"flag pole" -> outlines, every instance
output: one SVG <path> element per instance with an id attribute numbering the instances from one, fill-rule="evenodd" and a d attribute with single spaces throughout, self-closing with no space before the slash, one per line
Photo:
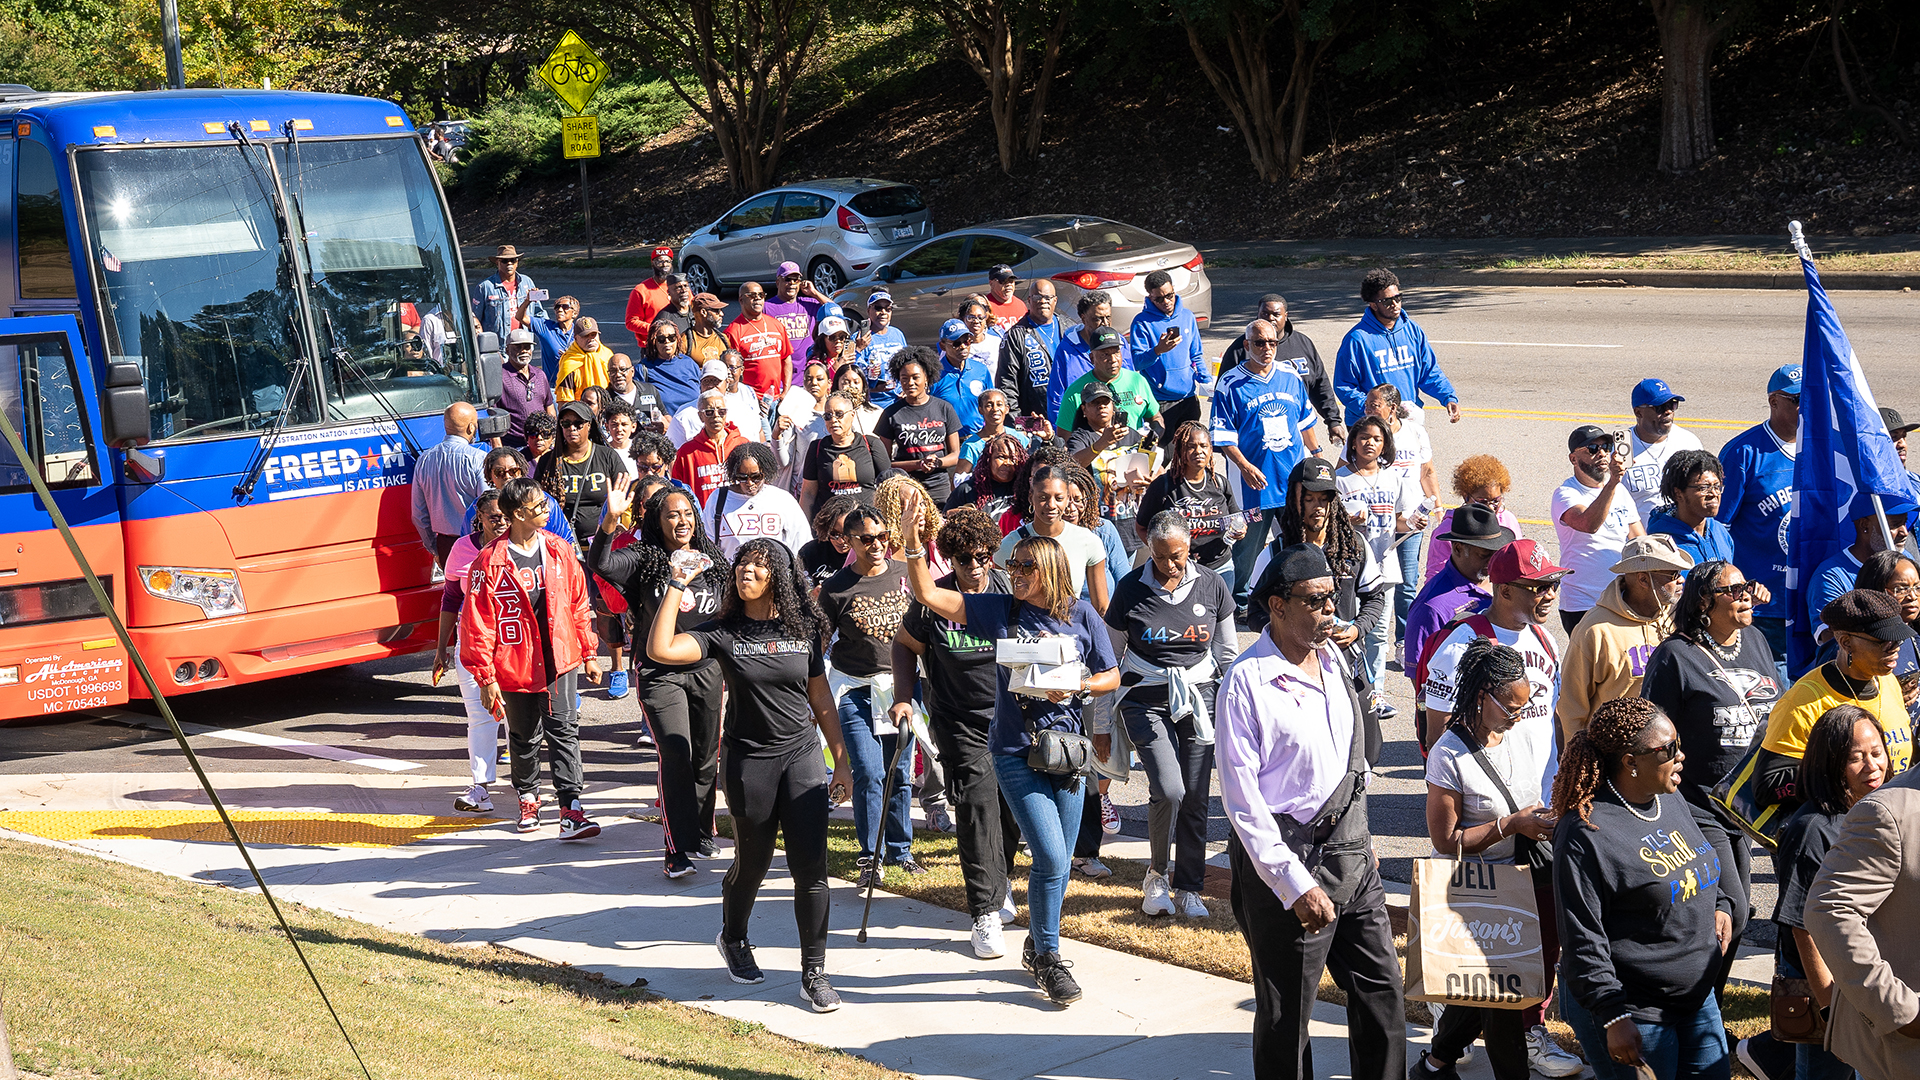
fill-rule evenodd
<path id="1" fill-rule="evenodd" d="M 1869 492 L 1870 502 L 1873 508 L 1875 520 L 1885 545 L 1884 550 L 1893 551 L 1898 550 L 1894 543 L 1879 493 Z M 1813 256 L 1804 236 L 1802 223 L 1797 220 L 1789 221 L 1790 241 L 1801 258 L 1809 263 L 1813 263 Z"/>

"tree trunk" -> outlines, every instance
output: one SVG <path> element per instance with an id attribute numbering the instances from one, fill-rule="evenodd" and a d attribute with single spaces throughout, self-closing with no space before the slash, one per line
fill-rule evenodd
<path id="1" fill-rule="evenodd" d="M 1704 0 L 1652 0 L 1661 40 L 1663 69 L 1662 94 L 1662 120 L 1658 169 L 1679 174 L 1693 170 L 1714 154 L 1710 81 L 1713 53 L 1726 21 L 1713 19 Z"/>
<path id="2" fill-rule="evenodd" d="M 1055 75 L 1071 11 L 1063 9 L 1059 14 L 1043 45 L 1041 70 L 1037 76 L 1031 99 L 1022 156 L 1030 158 L 1038 154 L 1044 135 L 1043 122 L 1051 85 Z"/>
<path id="3" fill-rule="evenodd" d="M 1054 19 L 1041 47 L 1041 64 L 1023 124 L 1020 103 L 1034 51 L 1028 43 L 1035 32 L 1030 20 L 1048 17 L 1035 5 L 1017 0 L 965 0 L 942 5 L 937 10 L 962 57 L 987 88 L 989 113 L 994 125 L 997 157 L 1003 172 L 1012 175 L 1021 160 L 1037 152 L 1043 134 L 1042 121 L 1071 9 L 1063 8 Z"/>
<path id="4" fill-rule="evenodd" d="M 1289 146 L 1296 141 L 1289 133 L 1290 100 L 1303 76 L 1310 84 L 1310 74 L 1300 71 L 1307 31 L 1299 24 L 1297 4 L 1288 3 L 1280 14 L 1263 18 L 1259 13 L 1243 7 L 1232 12 L 1223 31 L 1230 72 L 1212 58 L 1194 21 L 1183 20 L 1196 61 L 1240 129 L 1256 174 L 1265 182 L 1274 183 L 1298 173 L 1298 161 L 1289 161 Z M 1270 32 L 1282 17 L 1290 17 L 1294 26 L 1294 64 L 1288 74 L 1289 85 L 1277 106 L 1274 102 L 1271 71 L 1268 56 Z M 1316 50 L 1309 54 L 1317 58 L 1323 51 Z"/>

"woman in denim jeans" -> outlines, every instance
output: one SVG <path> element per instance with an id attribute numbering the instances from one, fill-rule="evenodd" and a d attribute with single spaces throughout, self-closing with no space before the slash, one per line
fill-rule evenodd
<path id="1" fill-rule="evenodd" d="M 1119 675 L 1108 632 L 1092 606 L 1075 595 L 1064 549 L 1050 537 L 1034 536 L 1017 543 L 1007 566 L 1012 592 L 964 594 L 937 586 L 928 568 L 916 492 L 902 518 L 902 543 L 913 597 L 939 618 L 965 623 L 973 634 L 997 640 L 1067 637 L 1083 666 L 1078 691 L 1054 690 L 1039 698 L 1009 690 L 1010 667 L 998 665 L 996 707 L 987 737 L 1001 791 L 1032 851 L 1028 901 L 1030 926 L 1022 963 L 1054 1004 L 1077 1002 L 1082 992 L 1059 953 L 1059 922 L 1074 840 L 1079 828 L 1087 777 L 1044 774 L 1028 766 L 1029 727 L 1085 734 L 1080 712 L 1085 698 L 1118 689 Z"/>

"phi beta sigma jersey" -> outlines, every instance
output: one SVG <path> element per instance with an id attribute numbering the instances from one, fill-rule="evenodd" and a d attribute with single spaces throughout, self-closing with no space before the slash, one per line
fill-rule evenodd
<path id="1" fill-rule="evenodd" d="M 1247 364 L 1237 367 L 1221 377 L 1212 399 L 1211 438 L 1215 446 L 1237 446 L 1245 458 L 1267 478 L 1266 487 L 1258 492 L 1241 479 L 1242 505 L 1249 508 L 1284 505 L 1288 475 L 1305 454 L 1300 434 L 1318 423 L 1301 379 L 1284 365 L 1274 364 L 1264 376 L 1256 376 Z"/>

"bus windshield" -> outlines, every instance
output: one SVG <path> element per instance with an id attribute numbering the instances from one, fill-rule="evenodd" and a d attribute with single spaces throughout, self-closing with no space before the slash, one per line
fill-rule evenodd
<path id="1" fill-rule="evenodd" d="M 286 190 L 297 265 L 290 263 L 276 223 L 273 176 L 259 152 L 236 145 L 115 148 L 78 154 L 80 197 L 100 281 L 107 347 L 114 360 L 134 360 L 145 373 L 155 442 L 271 427 L 285 407 L 293 424 L 372 417 L 437 412 L 455 400 L 470 400 L 469 367 L 457 321 L 463 311 L 452 237 L 431 179 L 413 139 L 390 138 L 269 144 Z M 320 355 L 308 346 L 295 275 L 304 275 Z M 288 403 L 293 372 L 302 363 L 315 364 L 305 388 Z"/>

